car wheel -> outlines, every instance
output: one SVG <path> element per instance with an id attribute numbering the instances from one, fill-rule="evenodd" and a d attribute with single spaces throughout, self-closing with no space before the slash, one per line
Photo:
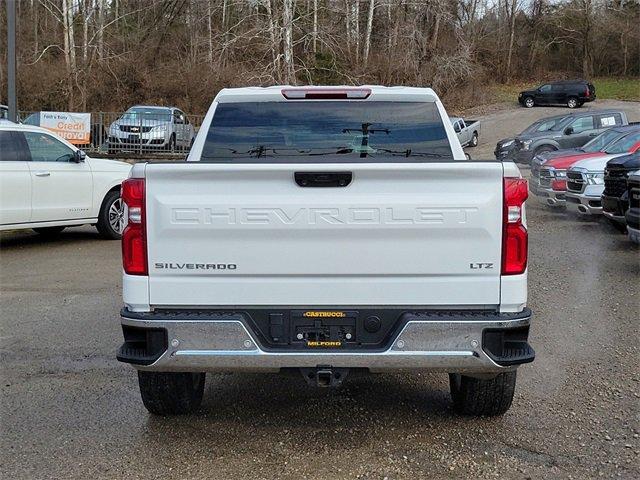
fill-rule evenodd
<path id="1" fill-rule="evenodd" d="M 450 384 L 450 391 L 455 411 L 463 415 L 482 416 L 495 416 L 504 414 L 511 406 L 515 391 L 516 379 L 516 371 L 501 373 L 492 379 L 480 379 L 459 374 L 449 374 Z"/>
<path id="2" fill-rule="evenodd" d="M 567 107 L 571 109 L 578 107 L 578 99 L 575 97 L 570 97 L 567 101 Z"/>
<path id="3" fill-rule="evenodd" d="M 37 233 L 43 237 L 48 238 L 53 238 L 60 234 L 66 227 L 64 226 L 56 226 L 54 227 L 48 227 L 34 228 L 33 230 Z"/>
<path id="4" fill-rule="evenodd" d="M 477 132 L 474 132 L 472 138 L 470 142 L 469 147 L 476 147 L 478 144 L 478 136 Z"/>
<path id="5" fill-rule="evenodd" d="M 203 397 L 206 373 L 151 372 L 139 371 L 138 376 L 140 392 L 145 407 L 152 414 L 162 416 L 191 414 L 199 408 Z"/>
<path id="6" fill-rule="evenodd" d="M 526 108 L 531 108 L 535 106 L 535 102 L 533 98 L 531 97 L 525 97 L 523 103 Z"/>
<path id="7" fill-rule="evenodd" d="M 176 150 L 176 138 L 175 134 L 172 134 L 169 141 L 168 148 L 170 152 L 175 152 Z"/>
<path id="8" fill-rule="evenodd" d="M 96 226 L 97 230 L 103 238 L 113 240 L 120 239 L 125 226 L 124 211 L 124 204 L 121 198 L 119 190 L 113 190 L 108 193 L 103 201 Z"/>
<path id="9" fill-rule="evenodd" d="M 533 157 L 534 157 L 543 153 L 555 151 L 556 150 L 554 147 L 550 146 L 542 146 L 535 149 Z"/>

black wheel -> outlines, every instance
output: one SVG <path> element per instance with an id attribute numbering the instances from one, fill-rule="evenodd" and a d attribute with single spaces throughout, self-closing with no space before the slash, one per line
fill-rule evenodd
<path id="1" fill-rule="evenodd" d="M 66 227 L 64 226 L 56 226 L 54 227 L 48 227 L 34 228 L 33 230 L 40 235 L 47 238 L 51 238 L 55 237 L 61 233 Z"/>
<path id="2" fill-rule="evenodd" d="M 534 152 L 534 157 L 537 155 L 548 152 L 551 152 L 556 150 L 554 147 L 550 146 L 540 146 L 542 147 L 538 147 Z"/>
<path id="3" fill-rule="evenodd" d="M 573 109 L 579 106 L 579 103 L 577 98 L 575 97 L 569 97 L 567 100 L 567 107 L 571 109 Z"/>
<path id="4" fill-rule="evenodd" d="M 528 96 L 523 99 L 523 105 L 527 108 L 531 108 L 535 106 L 535 102 L 533 97 Z"/>
<path id="5" fill-rule="evenodd" d="M 451 396 L 455 411 L 461 414 L 476 416 L 495 416 L 504 414 L 511 406 L 515 390 L 517 371 L 503 373 L 491 379 L 479 379 L 459 374 L 449 374 Z"/>
<path id="6" fill-rule="evenodd" d="M 175 134 L 172 134 L 169 141 L 168 148 L 170 152 L 172 152 L 176 151 L 176 138 Z"/>
<path id="7" fill-rule="evenodd" d="M 206 373 L 178 373 L 152 372 L 138 371 L 138 377 L 141 396 L 146 408 L 151 414 L 164 416 L 194 413 L 199 407 L 203 397 Z"/>
<path id="8" fill-rule="evenodd" d="M 478 144 L 478 136 L 477 132 L 474 132 L 472 138 L 470 142 L 469 147 L 476 147 Z"/>
<path id="9" fill-rule="evenodd" d="M 120 239 L 124 228 L 124 205 L 120 196 L 119 190 L 113 190 L 108 192 L 104 199 L 100 210 L 96 227 L 101 236 L 106 239 Z"/>

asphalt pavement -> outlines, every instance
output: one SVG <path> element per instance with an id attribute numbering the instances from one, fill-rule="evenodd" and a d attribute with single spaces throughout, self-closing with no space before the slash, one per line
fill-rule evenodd
<path id="1" fill-rule="evenodd" d="M 307 386 L 301 377 L 273 375 L 209 375 L 202 410 L 192 417 L 158 418 L 147 413 L 139 397 L 135 370 L 115 360 L 115 351 L 122 341 L 118 313 L 121 306 L 120 242 L 101 240 L 91 226 L 67 229 L 56 240 L 45 240 L 30 231 L 0 234 L 0 478 L 15 479 L 65 478 L 237 478 L 250 479 L 351 478 L 376 479 L 459 478 L 640 478 L 640 368 L 640 250 L 604 221 L 584 221 L 530 201 L 527 211 L 530 231 L 529 304 L 534 314 L 530 340 L 537 353 L 536 361 L 519 369 L 515 403 L 503 418 L 481 419 L 455 416 L 451 408 L 446 375 L 427 373 L 353 376 L 340 389 L 318 389 Z"/>

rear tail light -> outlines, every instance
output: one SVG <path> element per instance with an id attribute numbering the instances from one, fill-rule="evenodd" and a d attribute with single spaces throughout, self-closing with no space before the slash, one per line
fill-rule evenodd
<path id="1" fill-rule="evenodd" d="M 523 222 L 522 216 L 524 203 L 528 197 L 528 186 L 526 180 L 519 178 L 504 178 L 503 212 L 502 275 L 515 275 L 524 273 L 527 267 L 528 245 L 528 234 Z"/>
<path id="2" fill-rule="evenodd" d="M 360 99 L 365 99 L 369 97 L 371 93 L 371 89 L 367 88 L 292 88 L 288 89 L 282 89 L 281 92 L 284 97 L 289 100 L 330 99 L 351 99 L 355 100 Z"/>
<path id="3" fill-rule="evenodd" d="M 567 189 L 567 181 L 564 179 L 554 179 L 551 184 L 552 190 L 557 191 L 566 191 Z"/>
<path id="4" fill-rule="evenodd" d="M 126 180 L 122 183 L 121 196 L 125 205 L 126 225 L 122 235 L 122 247 L 123 267 L 126 274 L 133 275 L 148 275 L 147 257 L 146 234 L 145 189 L 145 179 L 131 178 Z"/>

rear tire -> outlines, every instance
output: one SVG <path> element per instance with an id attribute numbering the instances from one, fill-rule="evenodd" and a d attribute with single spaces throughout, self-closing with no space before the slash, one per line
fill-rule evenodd
<path id="1" fill-rule="evenodd" d="M 154 372 L 138 371 L 138 377 L 140 390 L 143 403 L 147 410 L 152 414 L 162 416 L 191 414 L 199 408 L 203 397 L 206 373 L 190 373 Z"/>
<path id="2" fill-rule="evenodd" d="M 525 97 L 523 100 L 523 106 L 526 108 L 531 108 L 535 106 L 535 102 L 533 98 L 533 97 L 528 96 L 530 97 Z"/>
<path id="3" fill-rule="evenodd" d="M 40 235 L 45 238 L 53 238 L 59 235 L 66 227 L 64 226 L 57 226 L 53 227 L 48 227 L 34 228 L 33 230 Z"/>
<path id="4" fill-rule="evenodd" d="M 114 190 L 107 193 L 102 203 L 97 222 L 96 227 L 101 236 L 106 239 L 113 240 L 121 239 L 124 223 L 124 206 L 118 190 Z"/>
<path id="5" fill-rule="evenodd" d="M 569 97 L 567 100 L 567 107 L 571 109 L 577 108 L 579 105 L 578 99 L 575 97 Z"/>
<path id="6" fill-rule="evenodd" d="M 478 144 L 478 133 L 476 132 L 474 132 L 472 138 L 470 142 L 469 147 L 476 147 Z"/>
<path id="7" fill-rule="evenodd" d="M 454 408 L 457 413 L 474 416 L 495 416 L 504 414 L 511 406 L 515 390 L 516 380 L 516 371 L 501 373 L 492 379 L 479 379 L 459 374 L 449 374 L 451 396 Z"/>

